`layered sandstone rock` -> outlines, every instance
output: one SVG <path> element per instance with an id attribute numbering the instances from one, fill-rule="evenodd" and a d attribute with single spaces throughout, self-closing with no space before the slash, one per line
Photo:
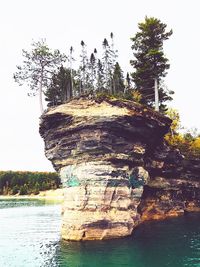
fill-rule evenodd
<path id="1" fill-rule="evenodd" d="M 99 239 L 114 238 L 131 234 L 133 229 L 140 221 L 140 216 L 137 211 L 143 191 L 143 187 L 148 181 L 149 177 L 148 173 L 144 168 L 144 155 L 158 142 L 167 131 L 169 126 L 170 120 L 160 116 L 153 118 L 154 114 L 128 102 L 110 101 L 100 101 L 79 99 L 50 110 L 43 116 L 40 128 L 40 132 L 45 142 L 45 150 L 47 158 L 52 162 L 54 167 L 60 173 L 64 188 L 63 220 L 62 233 L 63 238 L 72 240 Z"/>
<path id="2" fill-rule="evenodd" d="M 187 160 L 182 157 L 178 151 L 170 151 L 165 158 L 162 159 L 162 168 L 159 169 L 146 166 L 149 172 L 151 179 L 148 184 L 145 186 L 141 201 L 137 211 L 141 214 L 141 220 L 162 219 L 173 216 L 178 216 L 183 214 L 186 212 L 200 212 L 200 160 Z"/>
<path id="3" fill-rule="evenodd" d="M 87 240 L 115 238 L 130 235 L 135 227 L 143 220 L 167 217 L 177 213 L 182 213 L 185 209 L 197 208 L 199 204 L 197 194 L 187 206 L 185 192 L 186 184 L 182 181 L 187 178 L 183 174 L 183 158 L 178 151 L 172 151 L 163 143 L 163 136 L 168 131 L 171 121 L 165 117 L 141 106 L 127 101 L 107 100 L 109 99 L 95 100 L 78 99 L 48 110 L 41 119 L 40 132 L 45 142 L 45 154 L 52 163 L 54 167 L 60 174 L 64 188 L 62 238 L 69 240 Z M 191 191 L 195 186 L 199 189 L 198 182 L 193 182 L 190 187 Z M 183 179 L 180 184 L 177 178 Z M 173 176 L 175 172 L 177 174 L 175 178 Z"/>

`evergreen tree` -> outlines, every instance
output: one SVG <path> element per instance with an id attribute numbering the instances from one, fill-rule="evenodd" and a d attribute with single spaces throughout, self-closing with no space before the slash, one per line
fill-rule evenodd
<path id="1" fill-rule="evenodd" d="M 112 63 L 110 47 L 108 42 L 106 38 L 105 38 L 102 45 L 103 45 L 103 54 L 102 63 L 104 67 L 104 71 L 105 77 L 104 75 L 105 83 L 105 88 L 111 92 L 112 88 L 112 73 L 113 75 L 112 68 Z"/>
<path id="2" fill-rule="evenodd" d="M 170 101 L 173 100 L 172 96 L 174 93 L 174 91 L 168 89 L 168 88 L 165 84 L 163 80 L 160 80 L 159 89 L 160 109 L 163 113 L 164 112 L 167 110 L 167 107 L 165 103 L 166 101 Z"/>
<path id="3" fill-rule="evenodd" d="M 168 39 L 172 34 L 172 30 L 166 31 L 166 25 L 159 20 L 155 18 L 151 17 L 145 17 L 145 21 L 138 24 L 139 30 L 133 38 L 130 38 L 133 42 L 132 48 L 135 59 L 130 61 L 135 70 L 136 71 L 132 73 L 132 77 L 135 84 L 136 89 L 142 94 L 142 103 L 147 104 L 151 106 L 154 104 L 154 82 L 156 78 L 159 85 L 161 82 L 163 77 L 165 77 L 170 66 L 167 59 L 164 54 L 163 47 L 163 42 Z M 171 98 L 167 92 L 166 92 L 163 87 L 160 91 L 160 100 L 163 102 L 167 100 L 171 100 Z"/>
<path id="4" fill-rule="evenodd" d="M 120 66 L 118 62 L 116 62 L 114 71 L 113 76 L 113 82 L 112 93 L 115 94 L 123 94 L 124 92 L 125 87 L 124 82 L 123 73 Z"/>
<path id="5" fill-rule="evenodd" d="M 98 49 L 94 48 L 94 55 L 97 60 L 97 50 Z"/>
<path id="6" fill-rule="evenodd" d="M 94 53 L 92 53 L 90 57 L 90 63 L 89 65 L 90 73 L 91 89 L 94 90 L 95 86 L 96 71 L 95 67 L 96 63 L 96 59 L 94 55 Z"/>
<path id="7" fill-rule="evenodd" d="M 88 77 L 89 79 L 88 70 L 88 60 L 87 56 L 86 43 L 85 45 L 84 41 L 81 41 L 82 50 L 81 51 L 81 56 L 80 54 L 81 59 L 80 72 L 81 78 L 80 87 L 81 85 L 80 92 L 84 94 L 87 89 Z"/>
<path id="8" fill-rule="evenodd" d="M 72 69 L 73 65 L 72 67 L 74 61 L 75 61 L 74 57 L 73 56 L 74 50 L 72 46 L 70 48 L 69 61 L 70 67 L 69 65 L 71 71 Z"/>
<path id="9" fill-rule="evenodd" d="M 97 81 L 98 67 L 98 53 L 96 48 L 94 48 L 94 52 L 92 53 L 94 53 L 95 61 L 95 90 L 97 90 Z"/>
<path id="10" fill-rule="evenodd" d="M 58 50 L 51 51 L 47 45 L 44 40 L 37 42 L 32 43 L 32 50 L 29 52 L 25 50 L 22 50 L 22 54 L 24 58 L 23 65 L 21 66 L 17 66 L 18 71 L 14 75 L 15 81 L 21 85 L 26 82 L 30 88 L 32 92 L 28 95 L 36 95 L 37 92 L 39 92 L 39 97 L 41 113 L 43 113 L 43 109 L 42 96 L 45 91 L 49 85 L 51 81 L 51 76 L 60 65 L 66 60 L 66 56 Z"/>
<path id="11" fill-rule="evenodd" d="M 78 70 L 74 70 L 73 75 L 73 79 L 74 77 L 73 82 L 74 83 L 73 94 L 75 96 L 80 96 L 83 92 L 82 74 L 81 68 L 80 66 Z"/>
<path id="12" fill-rule="evenodd" d="M 126 84 L 125 89 L 126 91 L 131 89 L 131 81 L 129 73 L 127 71 L 126 80 Z"/>
<path id="13" fill-rule="evenodd" d="M 114 35 L 111 31 L 110 35 L 111 41 L 110 53 L 111 61 L 111 69 L 113 73 L 114 71 L 116 62 L 117 56 L 118 58 L 117 52 L 119 52 L 115 49 L 114 40 Z"/>
<path id="14" fill-rule="evenodd" d="M 48 102 L 47 106 L 56 106 L 64 103 L 72 98 L 72 88 L 71 73 L 70 69 L 67 69 L 62 66 L 61 66 L 58 72 L 59 73 L 54 74 L 52 78 L 52 81 L 45 94 L 46 98 L 45 100 Z"/>
<path id="15" fill-rule="evenodd" d="M 69 65 L 71 78 L 71 83 L 72 93 L 74 90 L 74 83 L 73 85 L 74 79 L 74 73 L 75 75 L 73 68 L 73 63 L 75 60 L 73 56 L 73 54 L 74 50 L 72 46 L 70 48 L 69 62 L 70 66 Z"/>
<path id="16" fill-rule="evenodd" d="M 105 90 L 105 85 L 104 87 L 105 83 L 104 74 L 104 69 L 102 63 L 100 59 L 98 59 L 97 68 L 97 85 L 96 85 L 98 93 L 99 92 L 103 92 L 101 91 Z"/>

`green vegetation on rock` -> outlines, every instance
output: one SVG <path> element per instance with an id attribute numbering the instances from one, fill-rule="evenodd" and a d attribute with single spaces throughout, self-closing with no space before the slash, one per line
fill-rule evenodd
<path id="1" fill-rule="evenodd" d="M 200 158 L 200 134 L 198 134 L 196 129 L 187 130 L 183 132 L 180 132 L 181 128 L 182 129 L 180 121 L 180 117 L 179 112 L 175 109 L 168 109 L 167 113 L 166 111 L 167 116 L 171 118 L 172 119 L 172 123 L 170 128 L 170 132 L 166 135 L 165 134 L 165 139 L 169 145 L 175 148 L 178 148 L 183 155 L 187 158 Z"/>
<path id="2" fill-rule="evenodd" d="M 86 43 L 82 40 L 80 44 L 81 51 L 79 60 L 74 58 L 74 50 L 71 46 L 68 55 L 63 54 L 58 50 L 51 50 L 44 41 L 34 42 L 31 51 L 22 50 L 24 59 L 23 64 L 17 67 L 18 71 L 14 75 L 15 81 L 21 84 L 27 82 L 34 96 L 39 91 L 41 110 L 43 114 L 42 99 L 44 93 L 48 107 L 56 106 L 67 102 L 74 98 L 81 96 L 86 95 L 90 98 L 99 94 L 104 94 L 116 96 L 126 99 L 132 100 L 153 107 L 155 102 L 154 95 L 154 80 L 157 79 L 158 85 L 158 92 L 160 100 L 160 109 L 166 109 L 165 102 L 173 99 L 169 95 L 174 92 L 167 90 L 163 83 L 163 79 L 166 75 L 170 65 L 164 54 L 163 47 L 163 41 L 167 40 L 173 31 L 166 32 L 166 25 L 158 19 L 151 17 L 146 17 L 144 22 L 138 24 L 139 30 L 132 39 L 133 42 L 132 46 L 134 57 L 130 62 L 134 69 L 132 74 L 127 73 L 124 79 L 124 73 L 118 61 L 118 52 L 115 48 L 114 36 L 112 32 L 109 39 L 105 38 L 102 43 L 102 53 L 97 52 L 96 47 L 89 55 Z M 76 60 L 76 69 L 72 64 Z"/>

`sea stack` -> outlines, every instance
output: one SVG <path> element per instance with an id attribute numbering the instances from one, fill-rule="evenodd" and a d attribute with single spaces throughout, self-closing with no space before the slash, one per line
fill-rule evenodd
<path id="1" fill-rule="evenodd" d="M 178 183 L 176 179 L 180 177 L 183 170 L 183 158 L 178 151 L 172 151 L 164 142 L 163 137 L 168 132 L 171 122 L 169 118 L 133 102 L 106 98 L 96 99 L 79 98 L 53 108 L 48 109 L 41 118 L 40 127 L 40 133 L 44 140 L 46 157 L 51 161 L 55 169 L 60 175 L 64 190 L 64 199 L 62 211 L 62 238 L 66 240 L 99 240 L 123 237 L 131 234 L 136 226 L 144 220 L 160 218 L 182 214 L 187 209 L 186 201 L 191 204 L 190 210 L 193 205 L 196 210 L 200 207 L 199 203 L 200 197 L 199 182 L 191 182 L 190 188 L 198 188 L 194 199 L 188 200 L 188 192 L 185 197 L 183 192 L 179 189 L 179 183 L 184 190 L 187 183 L 183 181 Z M 164 191 L 165 197 L 161 198 Z M 173 177 L 176 170 L 177 174 Z"/>

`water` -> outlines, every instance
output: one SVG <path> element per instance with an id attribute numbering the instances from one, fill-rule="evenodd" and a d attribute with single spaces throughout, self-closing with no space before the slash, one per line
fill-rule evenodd
<path id="1" fill-rule="evenodd" d="M 160 222 L 156 221 L 143 224 L 135 231 L 133 236 L 117 240 L 85 242 L 65 242 L 60 240 L 60 215 L 61 209 L 60 204 L 36 200 L 0 200 L 0 267 L 166 267 L 200 267 L 200 214 L 189 214 L 185 216 Z"/>

